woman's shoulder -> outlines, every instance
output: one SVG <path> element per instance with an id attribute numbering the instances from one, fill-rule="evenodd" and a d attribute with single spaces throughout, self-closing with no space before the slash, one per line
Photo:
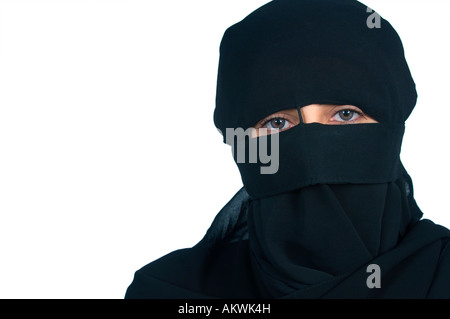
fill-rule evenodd
<path id="1" fill-rule="evenodd" d="M 428 295 L 428 298 L 436 298 L 440 299 L 444 298 L 446 299 L 450 299 L 450 238 L 442 238 L 442 247 L 440 256 L 439 261 L 435 270 L 433 283 L 430 288 Z"/>
<path id="2" fill-rule="evenodd" d="M 199 269 L 205 256 L 194 248 L 186 248 L 171 252 L 164 256 L 146 265 L 135 272 L 133 280 L 126 292 L 125 299 L 156 298 L 205 298 L 207 297 L 195 292 L 198 282 Z"/>
<path id="3" fill-rule="evenodd" d="M 442 225 L 437 224 L 432 221 L 427 219 L 419 220 L 411 233 L 415 233 L 415 238 L 420 238 L 424 243 L 429 242 L 422 249 L 433 246 L 436 252 L 436 262 L 434 265 L 434 270 L 433 279 L 428 291 L 427 298 L 450 298 L 450 230 Z"/>
<path id="4" fill-rule="evenodd" d="M 125 298 L 215 298 L 219 296 L 253 296 L 255 286 L 251 275 L 248 244 L 247 240 L 232 242 L 217 242 L 213 245 L 197 245 L 193 247 L 174 251 L 150 263 L 136 271 L 133 281 L 127 290 Z"/>

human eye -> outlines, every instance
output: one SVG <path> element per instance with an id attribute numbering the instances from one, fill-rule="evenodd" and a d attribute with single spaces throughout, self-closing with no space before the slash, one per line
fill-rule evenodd
<path id="1" fill-rule="evenodd" d="M 365 117 L 363 112 L 361 110 L 354 108 L 343 108 L 336 111 L 330 120 L 332 122 L 339 122 L 343 124 L 347 123 L 356 122 L 357 122 Z"/>
<path id="2" fill-rule="evenodd" d="M 276 117 L 269 119 L 265 122 L 261 126 L 270 130 L 283 130 L 291 127 L 289 126 L 293 124 L 286 119 L 281 117 Z"/>
<path id="3" fill-rule="evenodd" d="M 299 117 L 297 109 L 288 109 L 272 114 L 264 118 L 254 125 L 253 128 L 255 128 L 255 136 L 267 135 L 269 134 L 278 133 L 289 129 L 299 124 Z"/>

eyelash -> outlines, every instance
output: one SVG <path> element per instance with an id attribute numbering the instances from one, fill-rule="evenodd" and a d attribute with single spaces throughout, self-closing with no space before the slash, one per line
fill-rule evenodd
<path id="1" fill-rule="evenodd" d="M 275 119 L 282 119 L 288 122 L 289 124 L 290 125 L 295 126 L 287 117 L 282 114 L 278 114 L 280 115 L 275 115 L 271 116 L 263 122 L 260 125 L 261 128 L 265 127 L 269 122 Z M 331 118 L 332 118 L 336 117 L 339 113 L 340 112 L 347 110 L 353 112 L 359 116 L 365 118 L 365 114 L 361 111 L 359 109 L 355 109 L 350 107 L 346 107 L 338 110 L 334 112 Z M 340 121 L 336 120 L 335 122 L 339 122 L 343 124 L 354 121 L 352 118 L 351 120 L 347 121 Z M 284 129 L 281 130 L 283 130 L 290 129 L 288 128 Z"/>
<path id="2" fill-rule="evenodd" d="M 289 122 L 290 124 L 290 121 L 284 116 L 280 114 L 281 115 L 276 115 L 272 116 L 264 121 L 264 122 L 260 124 L 261 126 L 262 127 L 263 127 L 271 121 L 275 119 L 282 119 Z"/>
<path id="3" fill-rule="evenodd" d="M 260 124 L 262 128 L 263 127 L 266 125 L 266 124 L 275 119 L 282 119 L 287 121 L 290 122 L 286 117 L 281 114 L 279 115 L 275 115 L 270 117 Z M 332 118 L 342 111 L 349 110 L 359 115 L 360 116 L 365 117 L 365 114 L 358 110 L 351 108 L 344 108 L 338 110 L 333 113 Z"/>
<path id="4" fill-rule="evenodd" d="M 361 111 L 353 108 L 347 107 L 338 110 L 334 112 L 333 116 L 330 118 L 333 118 L 341 112 L 344 111 L 348 110 L 357 114 L 360 116 L 365 118 L 365 114 Z M 344 122 L 350 122 L 354 120 L 352 119 L 353 120 L 345 121 L 341 121 Z"/>

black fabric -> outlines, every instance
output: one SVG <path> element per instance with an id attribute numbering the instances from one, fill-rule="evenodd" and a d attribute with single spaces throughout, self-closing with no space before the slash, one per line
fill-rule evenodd
<path id="1" fill-rule="evenodd" d="M 329 270 L 321 257 L 296 266 L 300 262 L 301 254 L 287 255 L 284 259 L 291 258 L 293 262 L 279 262 L 271 256 L 255 259 L 261 250 L 280 243 L 283 238 L 283 230 L 267 232 L 267 226 L 256 232 L 269 236 L 261 241 L 251 235 L 255 230 L 255 223 L 263 223 L 265 218 L 254 216 L 260 204 L 255 205 L 245 190 L 241 189 L 219 213 L 204 237 L 196 246 L 172 252 L 138 270 L 131 285 L 127 289 L 126 298 L 176 299 L 243 298 L 270 298 L 275 295 L 285 299 L 310 298 L 450 298 L 450 230 L 425 219 L 409 223 L 409 213 L 394 214 L 381 218 L 379 213 L 367 220 L 368 216 L 357 209 L 349 214 L 348 220 L 342 212 L 332 220 L 344 223 L 332 225 L 327 219 L 325 209 L 321 217 L 330 233 L 321 232 L 324 226 L 319 225 L 316 236 L 319 243 L 317 247 L 329 257 L 334 256 L 339 265 L 330 264 Z M 314 192 L 314 187 L 323 188 L 330 198 L 334 197 L 345 202 L 345 196 L 329 186 L 313 186 L 298 200 L 292 193 L 284 196 L 295 202 L 310 201 L 306 193 Z M 369 274 L 366 266 L 370 264 L 378 264 L 381 270 L 381 288 L 368 288 L 366 282 Z M 314 229 L 309 227 L 320 222 L 313 215 L 303 217 L 299 214 L 294 218 L 304 220 L 303 224 L 295 228 L 309 231 L 308 237 L 314 236 Z M 283 279 L 289 267 L 302 268 L 300 274 L 287 272 L 287 276 L 306 277 L 297 281 L 297 287 L 286 287 Z M 347 248 L 364 252 L 357 258 L 353 256 L 347 260 L 348 253 L 340 254 L 345 248 L 337 245 L 352 238 L 357 239 Z M 386 187 L 386 196 L 401 198 L 400 186 L 392 184 Z M 257 261 L 266 263 L 277 262 L 264 275 Z M 301 243 L 302 239 L 292 235 L 295 244 Z M 378 231 L 365 234 L 364 231 L 372 227 Z M 376 208 L 389 210 L 381 202 Z M 324 241 L 320 243 L 321 234 L 327 235 Z M 263 213 L 275 215 L 270 210 L 265 209 Z M 277 290 L 270 290 L 270 285 L 277 285 Z M 368 207 L 370 212 L 377 211 L 375 207 Z M 312 255 L 320 255 L 320 251 L 312 251 Z M 283 253 L 274 249 L 277 256 Z M 287 222 L 285 217 L 278 224 Z M 322 264 L 318 270 L 319 260 Z M 344 230 L 350 231 L 347 236 Z M 383 214 L 390 215 L 388 211 Z M 253 217 L 248 219 L 250 213 Z"/>
<path id="2" fill-rule="evenodd" d="M 216 107 L 214 120 L 218 128 L 225 134 L 227 128 L 246 128 L 272 113 L 283 109 L 302 107 L 312 103 L 351 104 L 359 107 L 380 123 L 345 125 L 301 124 L 277 135 L 278 140 L 260 137 L 256 139 L 258 143 L 278 143 L 279 169 L 273 174 L 261 174 L 262 161 L 237 163 L 244 186 L 218 214 L 203 239 L 194 247 L 175 251 L 138 270 L 126 294 L 126 298 L 450 298 L 450 231 L 424 218 L 415 200 L 412 181 L 400 159 L 401 145 L 405 121 L 414 107 L 417 97 L 414 84 L 405 59 L 400 38 L 386 20 L 382 20 L 380 30 L 367 27 L 367 7 L 353 0 L 274 0 L 226 31 L 221 46 Z M 379 266 L 381 287 L 375 288 L 367 284 L 369 264 Z M 241 140 L 249 153 L 250 137 Z"/>
<path id="3" fill-rule="evenodd" d="M 369 14 L 366 6 L 354 0 L 275 0 L 253 12 L 243 20 L 227 29 L 221 42 L 215 114 L 214 119 L 216 125 L 224 135 L 226 128 L 250 127 L 263 118 L 280 110 L 317 103 L 328 104 L 345 104 L 356 105 L 379 122 L 397 124 L 403 124 L 414 107 L 417 97 L 415 85 L 404 57 L 403 47 L 399 37 L 388 21 L 381 19 L 380 28 L 368 28 L 367 21 Z"/>
<path id="4" fill-rule="evenodd" d="M 275 174 L 261 174 L 261 167 L 269 167 L 272 163 L 264 164 L 258 156 L 253 164 L 248 160 L 242 163 L 237 162 L 244 185 L 248 193 L 254 198 L 259 198 L 294 190 L 311 184 L 374 183 L 382 183 L 394 181 L 400 177 L 404 169 L 400 160 L 400 152 L 405 125 L 377 123 L 352 125 L 324 125 L 316 123 L 298 125 L 277 135 L 277 139 L 273 141 L 271 136 L 263 136 L 256 138 L 255 144 L 258 148 L 261 143 L 266 144 L 268 150 L 272 150 L 272 143 L 278 143 L 279 160 L 278 169 Z M 242 148 L 246 154 L 250 154 L 251 148 L 248 138 L 237 140 L 234 146 L 238 150 L 240 142 L 244 144 Z"/>

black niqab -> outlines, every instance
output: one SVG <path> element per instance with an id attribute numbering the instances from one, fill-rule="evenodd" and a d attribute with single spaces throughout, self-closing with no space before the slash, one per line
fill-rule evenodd
<path id="1" fill-rule="evenodd" d="M 127 292 L 128 298 L 450 298 L 450 273 L 449 230 L 422 218 L 422 214 L 414 199 L 412 180 L 399 159 L 405 122 L 415 105 L 417 96 L 415 86 L 405 59 L 400 38 L 388 22 L 381 18 L 381 28 L 368 28 L 368 8 L 354 0 L 275 0 L 260 8 L 226 31 L 221 46 L 214 121 L 226 139 L 226 128 L 248 128 L 266 116 L 284 109 L 301 107 L 311 104 L 345 104 L 356 105 L 380 123 L 347 125 L 300 124 L 279 134 L 279 170 L 274 174 L 261 174 L 260 169 L 266 163 L 237 163 L 244 186 L 217 216 L 204 238 L 194 247 L 173 252 L 139 270 Z M 381 271 L 381 287 L 372 287 L 368 283 L 368 265 L 377 265 Z M 258 137 L 257 141 L 272 145 L 269 137 Z"/>

